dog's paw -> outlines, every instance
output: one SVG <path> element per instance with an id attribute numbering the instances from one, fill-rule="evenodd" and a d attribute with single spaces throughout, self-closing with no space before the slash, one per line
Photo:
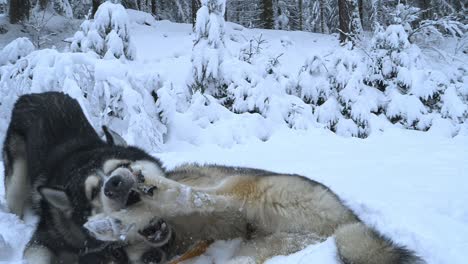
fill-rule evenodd
<path id="1" fill-rule="evenodd" d="M 96 239 L 103 241 L 125 241 L 128 233 L 135 225 L 130 225 L 126 226 L 118 219 L 110 217 L 105 217 L 105 218 L 93 220 L 90 220 L 83 225 Z"/>
<path id="2" fill-rule="evenodd" d="M 154 248 L 144 253 L 141 258 L 141 262 L 145 264 L 153 264 L 166 263 L 167 257 L 165 252 L 158 248 Z"/>
<path id="3" fill-rule="evenodd" d="M 163 219 L 159 219 L 155 218 L 156 219 L 151 220 L 149 224 L 138 232 L 144 239 L 147 242 L 154 247 L 159 247 L 163 246 L 168 243 L 172 236 L 172 229 Z"/>

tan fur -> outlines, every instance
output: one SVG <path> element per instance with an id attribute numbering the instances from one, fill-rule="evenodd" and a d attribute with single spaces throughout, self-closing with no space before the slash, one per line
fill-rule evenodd
<path id="1" fill-rule="evenodd" d="M 158 217 L 165 219 L 176 232 L 176 244 L 180 247 L 179 251 L 184 252 L 195 242 L 206 239 L 230 239 L 238 237 L 248 238 L 249 234 L 248 226 L 252 226 L 256 237 L 261 238 L 275 234 L 283 234 L 275 237 L 280 241 L 282 235 L 288 234 L 303 235 L 314 234 L 309 242 L 315 243 L 317 236 L 327 236 L 332 235 L 337 226 L 358 220 L 353 213 L 342 204 L 337 197 L 330 192 L 323 186 L 297 176 L 272 174 L 259 176 L 246 175 L 241 171 L 232 171 L 226 172 L 219 168 L 212 169 L 219 174 L 213 173 L 199 185 L 189 177 L 184 177 L 177 172 L 192 174 L 199 179 L 203 178 L 209 172 L 209 168 L 194 169 L 190 172 L 188 167 L 174 170 L 173 177 L 179 179 L 180 183 L 164 177 L 152 166 L 141 162 L 130 166 L 134 172 L 140 170 L 145 177 L 145 185 L 152 186 L 157 186 L 157 190 L 153 196 L 145 198 L 146 202 L 133 206 L 123 211 L 111 213 L 113 217 L 120 219 L 124 224 L 137 224 L 135 230 L 141 229 L 151 218 Z M 137 234 L 131 232 L 128 237 L 130 241 L 138 241 L 142 238 Z M 294 247 L 283 253 L 290 253 L 302 249 Z M 267 257 L 275 253 L 261 253 Z M 100 219 L 99 215 L 90 219 Z M 308 244 L 304 242 L 301 246 Z"/>
<path id="2" fill-rule="evenodd" d="M 133 231 L 141 229 L 155 217 L 164 219 L 176 232 L 173 250 L 178 254 L 185 252 L 197 242 L 209 239 L 224 240 L 241 237 L 245 240 L 237 255 L 246 257 L 260 263 L 274 255 L 292 253 L 335 234 L 340 257 L 348 263 L 358 264 L 391 263 L 421 263 L 409 251 L 397 246 L 360 222 L 356 215 L 342 203 L 338 197 L 324 185 L 307 179 L 301 176 L 271 173 L 266 171 L 227 167 L 186 165 L 167 172 L 167 178 L 162 175 L 160 171 L 145 163 L 141 163 L 137 166 L 129 165 L 135 173 L 141 171 L 145 178 L 144 187 L 156 186 L 152 196 L 143 195 L 144 201 L 122 211 L 91 217 L 90 222 L 104 218 L 119 219 L 125 227 L 135 223 L 136 227 L 127 236 L 129 243 L 139 243 L 143 238 Z"/>

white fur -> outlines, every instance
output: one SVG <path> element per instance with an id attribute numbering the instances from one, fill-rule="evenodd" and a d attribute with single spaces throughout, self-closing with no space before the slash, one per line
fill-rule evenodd
<path id="1" fill-rule="evenodd" d="M 144 160 L 132 162 L 129 167 L 135 172 L 140 172 L 144 175 L 150 175 L 156 177 L 165 177 L 165 173 L 163 171 L 158 165 L 153 162 L 145 160 Z"/>
<path id="2" fill-rule="evenodd" d="M 93 189 L 99 187 L 100 181 L 100 177 L 99 177 L 95 175 L 90 175 L 92 176 L 87 177 L 85 181 L 85 193 L 87 198 L 91 201 L 93 200 L 91 196 L 92 194 Z"/>
<path id="3" fill-rule="evenodd" d="M 24 253 L 24 259 L 28 262 L 26 263 L 35 264 L 47 264 L 54 263 L 52 262 L 54 258 L 53 254 L 50 250 L 45 247 L 36 245 L 28 246 Z"/>
<path id="4" fill-rule="evenodd" d="M 12 175 L 7 176 L 6 189 L 6 199 L 9 210 L 22 218 L 25 208 L 27 204 L 30 193 L 30 184 L 27 177 L 27 163 L 25 159 L 20 158 L 13 160 Z"/>
<path id="5" fill-rule="evenodd" d="M 130 163 L 130 161 L 129 160 L 115 159 L 111 159 L 106 161 L 105 161 L 102 167 L 102 169 L 105 175 L 108 175 L 114 170 L 121 165 L 126 163 Z"/>

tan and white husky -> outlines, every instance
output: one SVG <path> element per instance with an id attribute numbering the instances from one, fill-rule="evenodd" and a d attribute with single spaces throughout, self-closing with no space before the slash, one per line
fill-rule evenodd
<path id="1" fill-rule="evenodd" d="M 120 240 L 124 231 L 129 244 L 144 241 L 151 243 L 153 237 L 158 237 L 158 230 L 153 229 L 153 236 L 141 231 L 148 227 L 150 222 L 154 223 L 154 219 L 163 219 L 172 229 L 175 235 L 167 248 L 169 256 L 180 255 L 199 241 L 226 240 L 241 237 L 244 242 L 237 253 L 238 259 L 245 263 L 260 263 L 275 255 L 292 253 L 334 235 L 338 252 L 338 258 L 342 263 L 369 264 L 425 263 L 407 248 L 396 244 L 373 229 L 367 226 L 326 186 L 299 175 L 280 174 L 256 169 L 216 166 L 185 165 L 166 172 L 158 164 L 151 161 L 137 161 L 125 167 L 141 181 L 138 188 L 144 194 L 142 202 L 132 205 L 124 210 L 93 216 L 85 226 L 100 240 Z M 122 169 L 117 160 L 113 165 Z"/>

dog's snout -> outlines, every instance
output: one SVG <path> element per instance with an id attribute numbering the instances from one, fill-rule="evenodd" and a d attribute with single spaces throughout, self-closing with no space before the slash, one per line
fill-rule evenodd
<path id="1" fill-rule="evenodd" d="M 128 175 L 124 173 L 115 173 L 105 182 L 104 187 L 104 193 L 108 198 L 117 199 L 125 199 L 128 195 L 135 182 L 135 181 L 131 175 Z"/>

